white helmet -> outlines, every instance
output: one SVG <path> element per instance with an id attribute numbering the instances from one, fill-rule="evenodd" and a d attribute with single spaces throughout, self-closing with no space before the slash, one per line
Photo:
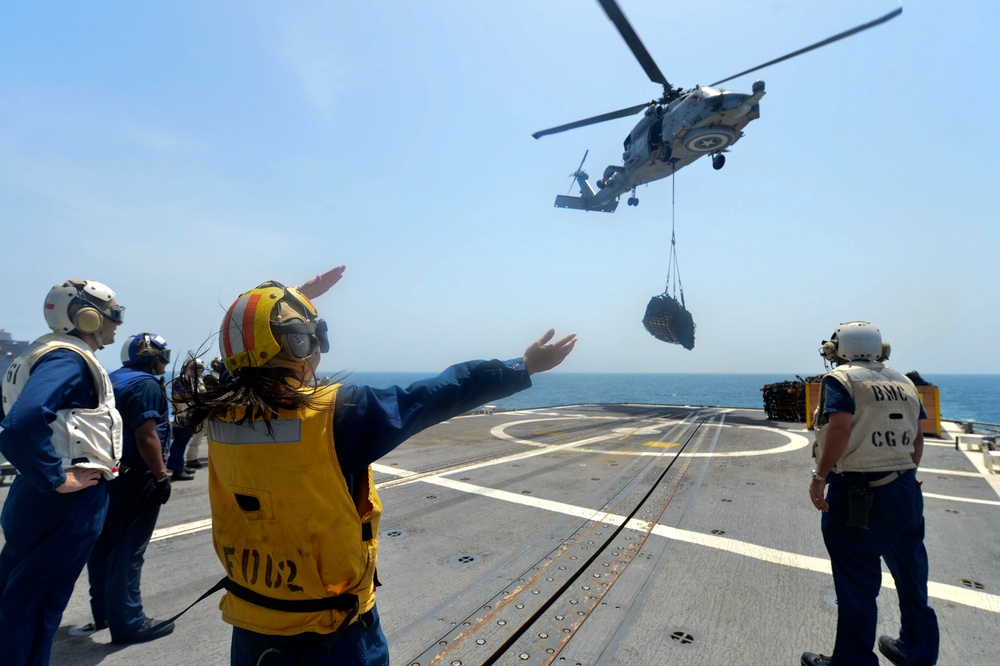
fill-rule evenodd
<path id="1" fill-rule="evenodd" d="M 116 305 L 112 307 L 109 303 L 115 298 L 115 292 L 102 283 L 82 280 L 70 280 L 61 285 L 53 286 L 47 295 L 44 304 L 44 315 L 46 322 L 54 332 L 63 333 L 78 331 L 85 334 L 94 334 L 101 330 L 103 315 L 120 324 L 123 320 L 124 307 Z"/>
<path id="2" fill-rule="evenodd" d="M 820 352 L 828 361 L 835 363 L 844 363 L 859 360 L 882 361 L 889 355 L 884 352 L 880 330 L 869 322 L 855 321 L 840 324 L 833 333 L 830 340 L 823 342 Z"/>

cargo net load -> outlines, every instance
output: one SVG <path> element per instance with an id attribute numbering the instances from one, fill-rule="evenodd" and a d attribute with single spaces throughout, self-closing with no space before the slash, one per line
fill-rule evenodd
<path id="1" fill-rule="evenodd" d="M 676 249 L 676 237 L 672 221 L 671 245 L 665 289 L 663 293 L 652 297 L 648 303 L 642 322 L 646 330 L 654 337 L 665 342 L 679 344 L 689 350 L 693 349 L 695 343 L 694 339 L 695 327 L 692 316 L 685 306 Z M 675 278 L 671 285 L 671 277 Z"/>
<path id="2" fill-rule="evenodd" d="M 654 337 L 665 342 L 679 344 L 689 350 L 693 349 L 695 326 L 692 316 L 676 298 L 665 293 L 650 299 L 642 322 L 646 330 Z"/>
<path id="3" fill-rule="evenodd" d="M 821 382 L 822 375 L 803 378 L 798 376 L 796 381 L 786 381 L 764 385 L 762 389 L 765 413 L 769 420 L 789 422 L 806 422 L 806 384 Z"/>

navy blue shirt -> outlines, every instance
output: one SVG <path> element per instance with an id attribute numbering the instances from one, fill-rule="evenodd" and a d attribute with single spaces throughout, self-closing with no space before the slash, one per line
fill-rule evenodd
<path id="1" fill-rule="evenodd" d="M 54 490 L 67 481 L 61 460 L 52 444 L 52 432 L 49 424 L 55 421 L 58 410 L 76 408 L 93 409 L 97 407 L 97 392 L 89 366 L 82 355 L 69 349 L 56 349 L 45 354 L 34 363 L 28 380 L 0 426 L 0 451 L 4 456 L 32 486 L 43 492 Z"/>
<path id="2" fill-rule="evenodd" d="M 522 358 L 507 361 L 474 361 L 453 365 L 437 376 L 416 382 L 405 388 L 395 386 L 382 389 L 361 385 L 344 385 L 338 390 L 334 420 L 334 439 L 339 463 L 351 486 L 351 475 L 361 472 L 415 434 L 429 427 L 494 400 L 514 394 L 531 386 L 530 378 Z"/>
<path id="3" fill-rule="evenodd" d="M 149 470 L 148 466 L 141 456 L 136 443 L 135 431 L 150 418 L 157 421 L 156 429 L 160 440 L 161 452 L 167 450 L 169 443 L 169 409 L 163 382 L 148 372 L 124 367 L 111 372 L 110 376 L 114 389 L 116 406 L 122 417 L 123 423 L 123 437 L 122 462 L 129 467 L 142 470 Z"/>

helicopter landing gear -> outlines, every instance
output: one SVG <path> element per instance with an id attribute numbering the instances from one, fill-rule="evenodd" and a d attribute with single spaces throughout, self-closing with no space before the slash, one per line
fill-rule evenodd
<path id="1" fill-rule="evenodd" d="M 638 206 L 639 200 L 635 195 L 635 189 L 633 188 L 632 192 L 632 196 L 629 197 L 627 201 L 627 205 L 632 206 Z"/>
<path id="2" fill-rule="evenodd" d="M 659 152 L 659 161 L 665 163 L 669 161 L 671 157 L 672 152 L 671 147 L 668 145 L 662 147 Z"/>
<path id="3" fill-rule="evenodd" d="M 725 164 L 726 159 L 723 154 L 719 153 L 712 157 L 712 165 L 715 170 L 721 170 Z"/>

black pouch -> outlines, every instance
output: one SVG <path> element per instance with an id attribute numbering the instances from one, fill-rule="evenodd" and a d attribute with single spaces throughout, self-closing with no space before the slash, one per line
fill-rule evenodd
<path id="1" fill-rule="evenodd" d="M 847 526 L 866 530 L 869 529 L 869 510 L 873 502 L 873 492 L 866 482 L 855 482 L 850 485 L 848 492 L 848 513 Z"/>

